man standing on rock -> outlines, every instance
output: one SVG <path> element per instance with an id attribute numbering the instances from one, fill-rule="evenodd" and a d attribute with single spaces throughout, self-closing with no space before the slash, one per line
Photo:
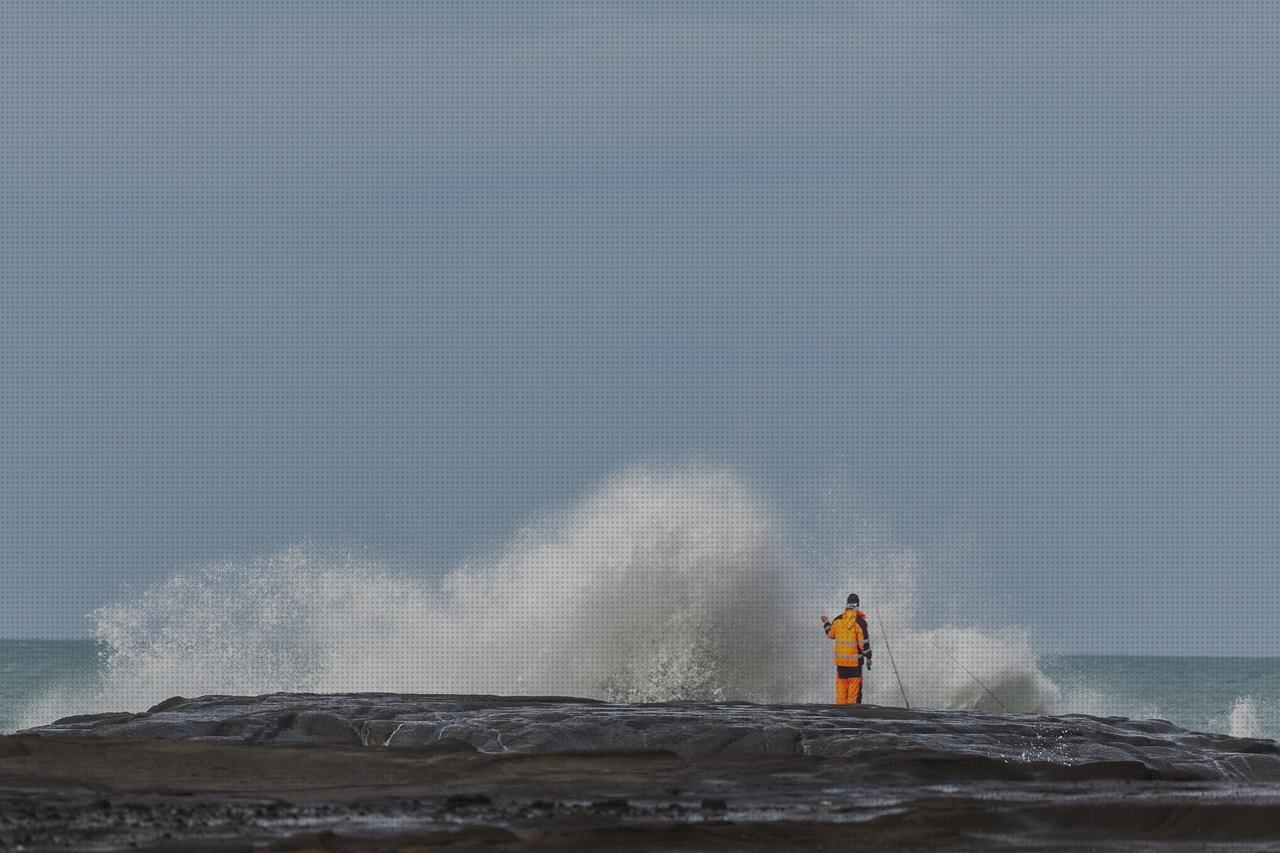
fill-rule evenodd
<path id="1" fill-rule="evenodd" d="M 836 704 L 862 704 L 862 672 L 864 663 L 870 669 L 872 655 L 866 613 L 859 609 L 859 595 L 849 594 L 845 611 L 833 621 L 825 614 L 821 615 L 826 636 L 834 641 L 833 658 L 836 668 Z"/>

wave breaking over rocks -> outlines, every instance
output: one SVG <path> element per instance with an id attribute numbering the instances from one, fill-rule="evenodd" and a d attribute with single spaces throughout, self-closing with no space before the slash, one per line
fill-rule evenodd
<path id="1" fill-rule="evenodd" d="M 626 705 L 579 699 L 448 695 L 283 693 L 260 696 L 174 697 L 144 712 L 77 716 L 0 740 L 0 848 L 241 850 L 247 842 L 268 849 L 540 849 L 565 847 L 693 850 L 821 848 L 847 842 L 852 824 L 860 842 L 902 849 L 1238 849 L 1275 843 L 1280 833 L 1280 745 L 1272 741 L 1191 732 L 1153 720 L 835 706 L 682 703 Z"/>

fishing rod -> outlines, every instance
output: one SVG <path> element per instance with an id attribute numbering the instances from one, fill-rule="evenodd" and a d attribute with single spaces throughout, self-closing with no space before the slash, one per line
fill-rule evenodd
<path id="1" fill-rule="evenodd" d="M 904 687 L 893 656 L 887 632 L 884 627 L 883 621 L 877 611 L 876 617 L 881 633 L 885 639 L 885 647 L 887 652 L 905 705 L 908 710 L 912 709 L 904 689 Z"/>
<path id="2" fill-rule="evenodd" d="M 938 646 L 949 659 L 957 665 L 980 685 L 992 699 L 994 699 L 1006 713 L 1012 713 L 1008 706 L 979 678 L 944 647 Z"/>

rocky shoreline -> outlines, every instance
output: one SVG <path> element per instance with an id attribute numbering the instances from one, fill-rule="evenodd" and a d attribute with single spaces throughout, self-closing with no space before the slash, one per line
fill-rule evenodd
<path id="1" fill-rule="evenodd" d="M 852 840 L 898 849 L 1258 849 L 1280 846 L 1280 744 L 1186 731 L 1165 722 L 863 707 L 668 704 L 625 706 L 571 699 L 523 697 L 275 694 L 258 697 L 173 698 L 142 714 L 103 714 L 66 720 L 0 739 L 0 850 L 323 850 L 512 849 L 847 849 Z"/>

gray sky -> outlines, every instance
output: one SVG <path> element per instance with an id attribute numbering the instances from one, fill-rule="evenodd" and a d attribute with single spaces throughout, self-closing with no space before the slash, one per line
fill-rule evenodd
<path id="1" fill-rule="evenodd" d="M 83 635 L 90 608 L 179 568 L 312 540 L 435 569 L 506 537 L 522 518 L 566 502 L 626 462 L 702 458 L 733 465 L 765 486 L 803 525 L 807 506 L 833 482 L 932 561 L 931 582 L 954 611 L 992 610 L 1032 629 L 1048 649 L 1280 655 L 1280 479 L 1277 474 L 1280 305 L 1280 9 L 1272 2 L 469 3 L 6 3 L 0 49 L 0 635 Z"/>

